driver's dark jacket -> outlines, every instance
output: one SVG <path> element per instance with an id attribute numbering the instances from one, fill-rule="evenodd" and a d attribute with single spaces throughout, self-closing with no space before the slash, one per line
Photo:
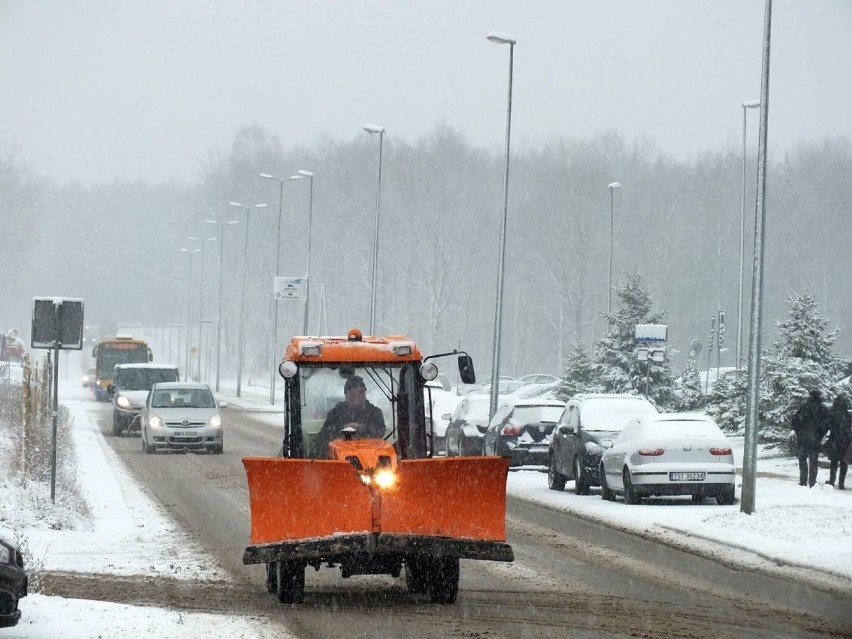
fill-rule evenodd
<path id="1" fill-rule="evenodd" d="M 342 429 L 348 424 L 355 421 L 358 425 L 357 438 L 380 438 L 385 436 L 385 424 L 382 412 L 379 408 L 367 401 L 359 408 L 354 408 L 342 400 L 328 414 L 323 425 L 315 437 L 313 447 L 314 457 L 326 458 L 328 445 L 332 440 L 342 437 Z"/>

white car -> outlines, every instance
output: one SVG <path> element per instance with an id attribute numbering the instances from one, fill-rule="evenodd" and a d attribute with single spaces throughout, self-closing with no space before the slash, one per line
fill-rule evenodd
<path id="1" fill-rule="evenodd" d="M 433 455 L 445 454 L 445 437 L 450 415 L 463 398 L 451 390 L 446 390 L 442 384 L 436 380 L 427 382 L 424 391 L 424 403 L 426 407 L 427 415 L 432 421 L 432 443 Z M 429 396 L 431 396 L 431 409 L 429 405 Z"/>
<path id="2" fill-rule="evenodd" d="M 623 495 L 626 504 L 637 504 L 644 497 L 655 495 L 690 495 L 696 503 L 711 495 L 720 504 L 728 505 L 734 503 L 736 470 L 731 444 L 715 422 L 709 417 L 674 413 L 637 416 L 629 422 L 602 455 L 600 472 L 603 499 L 614 500 L 616 495 Z"/>
<path id="3" fill-rule="evenodd" d="M 222 421 L 220 412 L 227 404 L 216 400 L 208 385 L 200 383 L 168 382 L 153 385 L 140 416 L 142 446 L 145 453 L 153 453 L 160 449 L 205 449 L 213 453 L 221 454 L 224 447 Z"/>

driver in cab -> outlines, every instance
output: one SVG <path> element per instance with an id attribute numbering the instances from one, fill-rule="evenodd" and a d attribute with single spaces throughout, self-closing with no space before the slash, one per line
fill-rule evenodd
<path id="1" fill-rule="evenodd" d="M 351 427 L 357 431 L 356 436 L 363 438 L 382 438 L 385 434 L 385 421 L 381 410 L 366 399 L 366 386 L 361 376 L 353 375 L 347 379 L 344 388 L 345 399 L 330 410 L 323 425 L 316 435 L 314 442 L 314 458 L 327 458 L 328 444 L 333 440 L 343 437 L 342 432 L 344 428 Z"/>

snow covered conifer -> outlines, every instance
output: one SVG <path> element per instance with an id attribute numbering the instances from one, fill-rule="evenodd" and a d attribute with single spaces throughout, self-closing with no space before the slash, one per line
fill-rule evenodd
<path id="1" fill-rule="evenodd" d="M 580 343 L 575 341 L 572 346 L 567 358 L 563 377 L 555 392 L 556 396 L 563 401 L 568 401 L 573 395 L 583 392 L 595 392 L 599 389 L 595 382 L 594 372 L 591 358 Z"/>

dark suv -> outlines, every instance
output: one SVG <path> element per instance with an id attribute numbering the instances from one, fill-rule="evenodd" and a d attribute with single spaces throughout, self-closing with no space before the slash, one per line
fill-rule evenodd
<path id="1" fill-rule="evenodd" d="M 587 495 L 591 486 L 600 486 L 600 463 L 602 454 L 631 419 L 640 415 L 658 413 L 656 408 L 646 397 L 636 394 L 578 394 L 570 399 L 555 428 L 548 450 L 548 484 L 551 490 L 563 490 L 567 481 L 572 478 L 575 482 L 575 492 L 579 495 Z"/>

